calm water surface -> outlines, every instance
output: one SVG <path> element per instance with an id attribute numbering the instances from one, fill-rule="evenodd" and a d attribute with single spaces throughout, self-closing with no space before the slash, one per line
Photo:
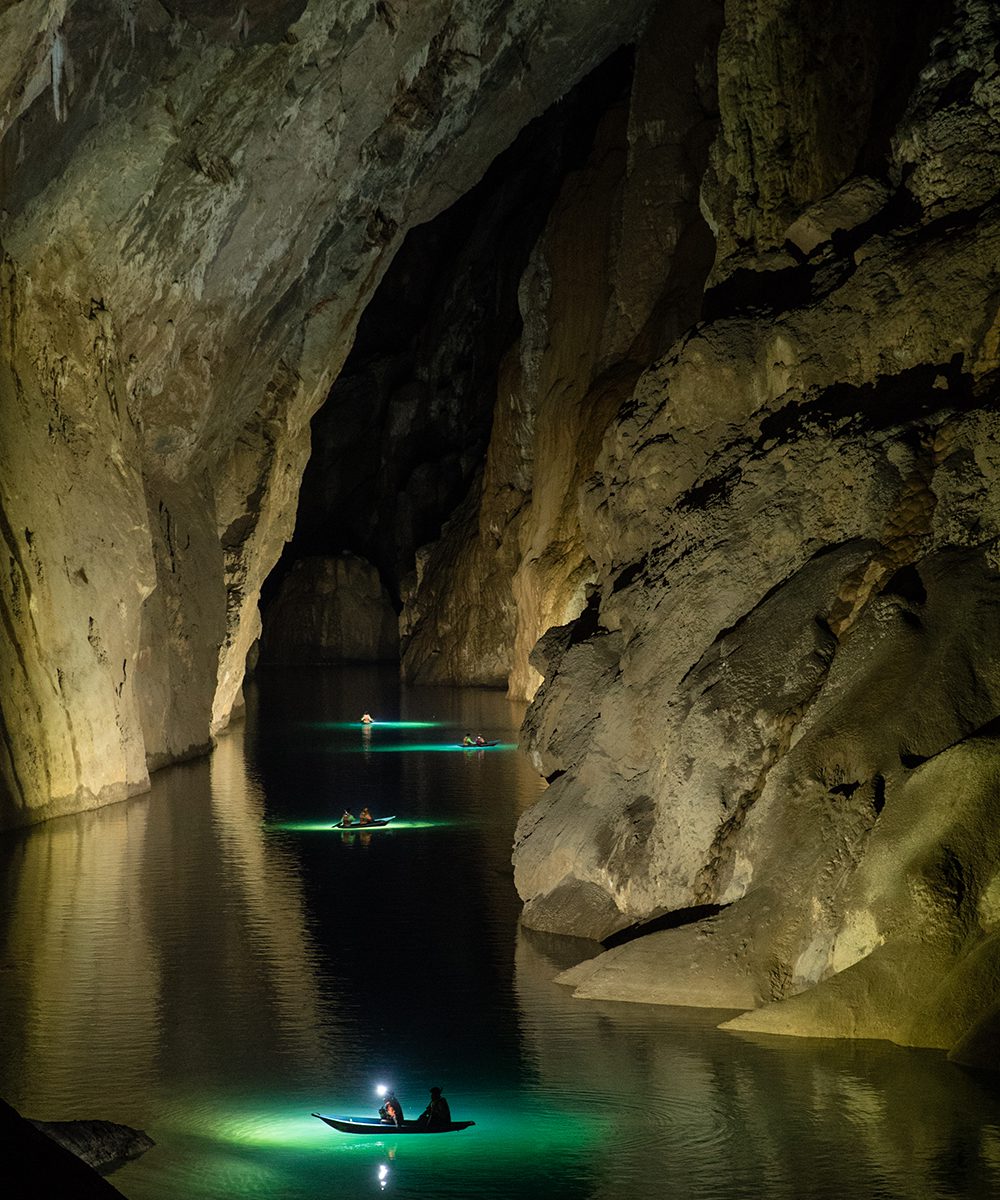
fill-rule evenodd
<path id="1" fill-rule="evenodd" d="M 1000 1195 L 1000 1089 L 932 1054 L 882 1044 L 739 1037 L 714 1028 L 725 1013 L 575 1001 L 551 979 L 557 970 L 595 952 L 593 944 L 520 932 L 509 858 L 514 823 L 543 787 L 520 752 L 503 746 L 476 753 L 450 748 L 468 730 L 512 744 L 521 713 L 498 694 L 459 689 L 402 689 L 386 671 L 317 669 L 264 675 L 250 691 L 247 721 L 224 739 L 210 759 L 161 772 L 150 795 L 0 841 L 0 1094 L 36 1118 L 101 1117 L 145 1127 L 158 1146 L 113 1177 L 130 1200 L 272 1197 L 278 1200 L 366 1197 L 726 1198 L 985 1197 Z M 456 1117 L 476 1120 L 471 1130 L 441 1137 L 362 1139 L 334 1133 L 309 1113 L 373 1113 L 375 1083 L 391 1080 L 413 1116 L 425 1105 L 430 1084 L 442 1085 Z M 399 826 L 362 835 L 331 830 L 343 808 L 367 805 Z M 381 718 L 437 724 L 362 730 L 353 723 L 365 707 Z"/>

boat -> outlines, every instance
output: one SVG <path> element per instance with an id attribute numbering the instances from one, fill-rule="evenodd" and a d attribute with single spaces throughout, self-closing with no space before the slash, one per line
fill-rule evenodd
<path id="1" fill-rule="evenodd" d="M 483 742 L 481 743 L 474 743 L 466 745 L 465 743 L 458 743 L 459 748 L 473 750 L 494 747 L 501 743 L 497 740 Z"/>
<path id="2" fill-rule="evenodd" d="M 459 1131 L 475 1125 L 474 1121 L 453 1121 L 435 1128 L 428 1128 L 418 1120 L 404 1120 L 402 1125 L 395 1125 L 390 1122 L 385 1122 L 376 1117 L 341 1117 L 327 1116 L 317 1113 L 310 1114 L 319 1119 L 338 1131 L 350 1134 L 393 1136 L 400 1134 L 432 1134 Z"/>
<path id="3" fill-rule="evenodd" d="M 368 829 L 383 827 L 387 825 L 396 818 L 395 815 L 380 818 L 364 823 L 357 821 L 346 825 L 340 822 L 333 824 L 331 828 L 347 831 L 370 830 Z"/>

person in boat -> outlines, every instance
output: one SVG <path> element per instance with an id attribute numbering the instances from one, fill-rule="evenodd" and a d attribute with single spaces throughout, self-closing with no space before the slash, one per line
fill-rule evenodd
<path id="1" fill-rule="evenodd" d="M 355 819 L 353 815 L 350 811 L 345 809 L 345 810 L 342 816 L 340 824 L 345 827 L 351 826 L 355 823 Z"/>
<path id="2" fill-rule="evenodd" d="M 372 824 L 373 818 L 368 807 L 364 806 L 359 815 L 359 823 L 362 825 Z"/>
<path id="3" fill-rule="evenodd" d="M 442 1095 L 440 1087 L 430 1087 L 430 1101 L 426 1108 L 419 1118 L 419 1122 L 427 1129 L 440 1129 L 451 1123 L 452 1119 L 448 1102 Z"/>
<path id="4" fill-rule="evenodd" d="M 360 719 L 361 723 L 368 725 L 373 724 L 373 719 L 369 713 L 365 712 Z"/>
<path id="5" fill-rule="evenodd" d="M 480 746 L 485 746 L 486 742 L 485 738 L 480 734 L 475 738 L 475 745 Z"/>
<path id="6" fill-rule="evenodd" d="M 475 745 L 475 740 L 468 734 L 463 737 L 462 746 L 471 746 Z"/>
<path id="7" fill-rule="evenodd" d="M 393 1124 L 400 1128 L 403 1124 L 404 1119 L 402 1106 L 391 1087 L 386 1093 L 383 1104 L 379 1109 L 380 1119 L 384 1122 Z"/>

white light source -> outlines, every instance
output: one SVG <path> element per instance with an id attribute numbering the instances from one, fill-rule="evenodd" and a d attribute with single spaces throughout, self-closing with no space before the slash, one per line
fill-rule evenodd
<path id="1" fill-rule="evenodd" d="M 379 1084 L 376 1088 L 377 1095 L 381 1097 L 385 1096 L 388 1090 L 387 1085 Z"/>

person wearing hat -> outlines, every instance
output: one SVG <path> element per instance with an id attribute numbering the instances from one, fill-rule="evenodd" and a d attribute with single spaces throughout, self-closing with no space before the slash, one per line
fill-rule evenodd
<path id="1" fill-rule="evenodd" d="M 440 1129 L 452 1122 L 449 1104 L 442 1094 L 440 1087 L 430 1087 L 430 1102 L 419 1118 L 422 1125 L 429 1129 Z"/>

